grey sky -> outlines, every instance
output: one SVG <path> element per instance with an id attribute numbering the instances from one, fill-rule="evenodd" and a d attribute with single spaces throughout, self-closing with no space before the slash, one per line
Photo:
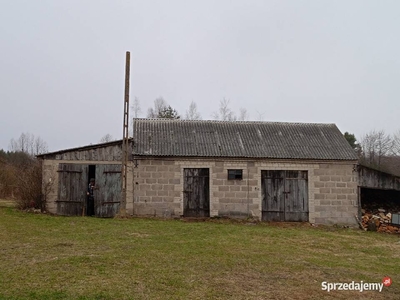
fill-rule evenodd
<path id="1" fill-rule="evenodd" d="M 196 102 L 204 120 L 211 118 L 223 96 L 231 100 L 231 108 L 238 113 L 240 107 L 246 107 L 252 119 L 257 120 L 260 113 L 265 121 L 311 122 L 336 123 L 341 130 L 355 133 L 357 138 L 373 129 L 383 129 L 390 134 L 399 129 L 400 101 L 400 41 L 398 37 L 400 26 L 400 1 L 225 1 L 221 0 L 207 1 L 112 1 L 0 0 L 0 148 L 7 149 L 11 138 L 16 138 L 23 132 L 29 132 L 42 137 L 49 145 L 50 151 L 95 143 L 107 133 L 119 138 L 122 134 L 125 51 L 131 51 L 131 99 L 138 96 L 144 113 L 157 96 L 161 96 L 183 116 L 192 100 Z"/>

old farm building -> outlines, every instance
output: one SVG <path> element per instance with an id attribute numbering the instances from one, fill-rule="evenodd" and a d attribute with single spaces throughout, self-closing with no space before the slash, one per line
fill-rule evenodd
<path id="1" fill-rule="evenodd" d="M 171 216 L 207 216 L 253 217 L 267 221 L 308 221 L 314 223 L 334 223 L 355 224 L 354 215 L 358 213 L 358 195 L 357 157 L 335 124 L 316 124 L 252 122 L 195 121 L 162 119 L 135 119 L 133 138 L 130 142 L 131 152 L 128 169 L 127 212 L 132 215 Z M 81 215 L 85 205 L 87 186 L 90 178 L 96 178 L 95 203 L 95 216 L 112 216 L 118 213 L 121 187 L 121 141 L 107 143 L 65 150 L 42 155 L 44 183 L 53 182 L 51 190 L 47 197 L 47 207 L 50 212 L 65 215 Z"/>

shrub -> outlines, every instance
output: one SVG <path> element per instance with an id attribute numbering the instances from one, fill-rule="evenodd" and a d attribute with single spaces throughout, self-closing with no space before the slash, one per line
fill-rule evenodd
<path id="1" fill-rule="evenodd" d="M 17 208 L 23 209 L 34 208 L 44 210 L 45 208 L 44 198 L 42 195 L 42 173 L 41 162 L 34 157 L 22 152 L 7 152 L 2 155 L 0 162 L 0 197 L 5 198 L 12 198 L 16 199 Z"/>
<path id="2" fill-rule="evenodd" d="M 15 168 L 18 185 L 18 189 L 17 204 L 18 208 L 23 209 L 33 208 L 38 209 L 45 210 L 45 203 L 43 203 L 42 190 L 42 171 L 41 164 L 38 160 L 34 159 L 23 167 Z"/>

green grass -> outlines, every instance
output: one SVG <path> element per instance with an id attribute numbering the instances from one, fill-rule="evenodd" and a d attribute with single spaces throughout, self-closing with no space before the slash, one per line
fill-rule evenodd
<path id="1" fill-rule="evenodd" d="M 188 222 L 177 220 L 143 219 L 102 219 L 86 217 L 59 217 L 21 212 L 0 201 L 0 299 L 398 299 L 400 292 L 400 245 L 399 236 L 330 227 L 312 227 L 307 224 L 251 224 L 222 220 L 212 220 L 205 222 Z M 349 282 L 353 281 L 380 282 L 384 276 L 391 276 L 393 285 L 383 289 L 383 293 L 338 291 L 328 293 L 321 290 L 321 282 Z"/>

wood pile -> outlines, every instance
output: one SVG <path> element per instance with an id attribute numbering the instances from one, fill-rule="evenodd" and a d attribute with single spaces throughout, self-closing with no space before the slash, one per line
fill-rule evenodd
<path id="1" fill-rule="evenodd" d="M 361 225 L 365 230 L 382 232 L 389 233 L 400 233 L 400 226 L 391 224 L 392 213 L 388 212 L 386 213 L 385 209 L 380 208 L 376 210 L 370 210 L 362 209 L 362 214 Z"/>

